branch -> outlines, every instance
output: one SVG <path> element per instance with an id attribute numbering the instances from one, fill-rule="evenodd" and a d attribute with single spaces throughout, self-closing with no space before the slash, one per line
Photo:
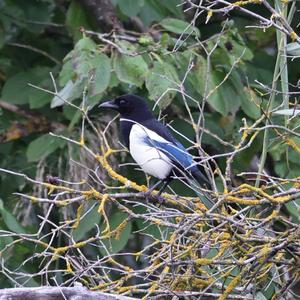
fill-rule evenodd
<path id="1" fill-rule="evenodd" d="M 0 143 L 18 139 L 31 134 L 35 132 L 45 132 L 61 130 L 65 128 L 65 125 L 61 123 L 52 120 L 48 120 L 44 117 L 40 115 L 27 111 L 13 104 L 0 100 L 0 108 L 10 111 L 14 113 L 27 119 L 25 122 L 16 121 L 11 124 L 9 128 L 7 128 L 5 132 L 0 134 Z"/>
<path id="2" fill-rule="evenodd" d="M 38 300 L 42 299 L 47 300 L 66 300 L 64 299 L 73 300 L 77 299 L 96 300 L 134 300 L 134 298 L 118 295 L 114 295 L 100 292 L 90 291 L 84 287 L 80 286 L 70 287 L 58 287 L 42 286 L 44 287 L 32 288 L 11 288 L 0 290 L 0 300 L 10 299 L 19 300 Z"/>

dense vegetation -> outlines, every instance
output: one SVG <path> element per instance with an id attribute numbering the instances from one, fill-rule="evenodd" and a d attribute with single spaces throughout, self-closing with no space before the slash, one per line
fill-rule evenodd
<path id="1" fill-rule="evenodd" d="M 281 296 L 292 297 L 292 287 L 299 276 L 299 213 L 300 139 L 298 111 L 300 67 L 300 39 L 297 34 L 300 18 L 295 1 L 239 1 L 232 4 L 226 1 L 203 1 L 116 0 L 108 1 L 70 0 L 5 0 L 0 3 L 0 142 L 0 240 L 1 258 L 0 287 L 55 285 L 68 286 L 79 280 L 90 288 L 137 296 L 170 295 L 188 292 L 224 299 L 231 294 L 239 294 L 242 299 L 269 299 Z M 144 185 L 149 179 L 128 162 L 132 162 L 118 138 L 117 121 L 110 123 L 112 115 L 97 109 L 98 102 L 129 92 L 144 96 L 157 115 L 173 129 L 178 138 L 202 164 L 212 182 L 213 190 L 208 192 L 218 205 L 214 208 L 202 206 L 200 188 L 175 182 L 171 186 L 176 191 L 165 196 L 165 204 L 158 205 L 155 197 L 149 202 L 144 200 Z"/>

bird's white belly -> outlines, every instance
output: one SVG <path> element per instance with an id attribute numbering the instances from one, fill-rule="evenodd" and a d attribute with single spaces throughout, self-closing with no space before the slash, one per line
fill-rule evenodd
<path id="1" fill-rule="evenodd" d="M 133 158 L 142 169 L 146 173 L 160 179 L 164 179 L 170 174 L 172 167 L 172 163 L 170 159 L 162 152 L 158 149 L 149 145 L 144 142 L 145 135 L 149 135 L 149 130 L 137 124 L 132 127 L 129 138 L 129 148 L 131 154 Z M 150 134 L 154 135 L 153 134 L 152 130 Z"/>

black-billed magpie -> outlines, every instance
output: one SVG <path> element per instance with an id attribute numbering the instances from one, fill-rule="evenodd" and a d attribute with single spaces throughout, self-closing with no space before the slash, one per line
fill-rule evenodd
<path id="1" fill-rule="evenodd" d="M 145 101 L 142 97 L 132 94 L 127 94 L 118 97 L 111 101 L 105 102 L 99 105 L 100 108 L 109 108 L 120 112 L 120 123 L 121 131 L 125 144 L 133 158 L 143 171 L 165 182 L 164 189 L 170 180 L 173 173 L 176 174 L 181 173 L 197 180 L 201 186 L 206 188 L 210 186 L 208 179 L 202 174 L 192 156 L 184 147 L 171 133 L 168 128 L 157 120 L 150 111 Z"/>

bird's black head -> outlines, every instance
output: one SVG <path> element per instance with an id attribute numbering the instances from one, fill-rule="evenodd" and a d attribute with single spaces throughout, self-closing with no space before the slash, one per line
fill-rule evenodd
<path id="1" fill-rule="evenodd" d="M 153 117 L 152 113 L 150 112 L 146 103 L 144 99 L 143 98 L 133 94 L 127 94 L 120 96 L 115 99 L 114 100 L 105 102 L 99 105 L 100 108 L 109 108 L 117 111 L 120 113 L 121 117 L 126 118 L 137 121 L 144 120 L 148 119 Z"/>

